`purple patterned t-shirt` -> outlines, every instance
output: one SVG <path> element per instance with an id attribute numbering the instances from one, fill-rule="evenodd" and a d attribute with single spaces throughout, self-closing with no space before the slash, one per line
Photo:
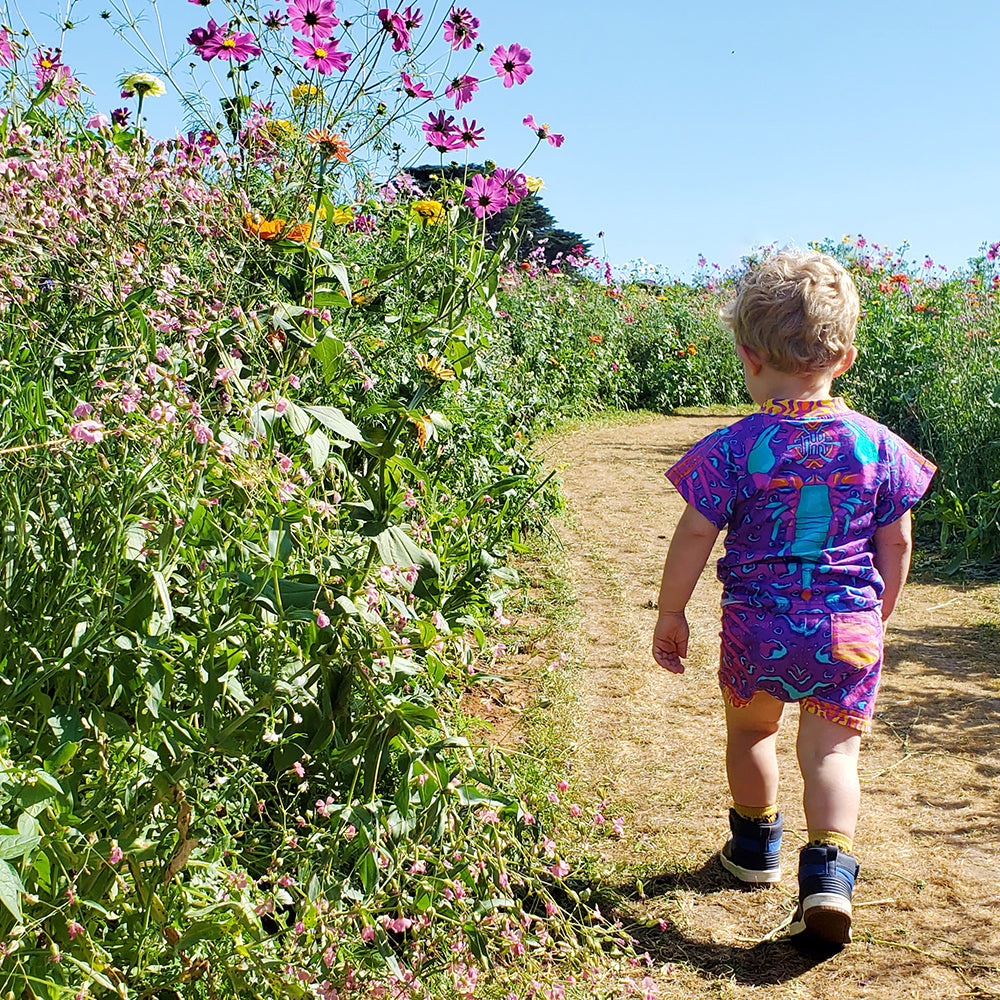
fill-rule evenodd
<path id="1" fill-rule="evenodd" d="M 874 565 L 872 537 L 877 528 L 895 522 L 925 494 L 936 467 L 883 425 L 849 409 L 842 398 L 811 401 L 770 399 L 757 412 L 704 438 L 665 474 L 684 499 L 720 529 L 728 528 L 717 574 L 724 585 L 723 604 L 741 604 L 776 613 L 830 613 L 877 609 L 884 585 Z"/>

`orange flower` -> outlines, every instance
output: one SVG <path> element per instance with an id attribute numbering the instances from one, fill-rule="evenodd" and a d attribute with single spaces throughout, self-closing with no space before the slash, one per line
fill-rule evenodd
<path id="1" fill-rule="evenodd" d="M 351 151 L 347 144 L 339 133 L 331 132 L 325 128 L 321 129 L 313 128 L 305 136 L 306 140 L 311 144 L 319 147 L 324 156 L 333 156 L 342 162 L 347 163 Z"/>
<path id="2" fill-rule="evenodd" d="M 440 381 L 447 381 L 452 380 L 456 377 L 454 370 L 444 365 L 440 358 L 431 358 L 426 354 L 421 353 L 416 356 L 416 363 L 418 367 Z"/>
<path id="3" fill-rule="evenodd" d="M 927 305 L 924 303 L 919 303 L 914 305 L 914 310 L 921 312 L 927 310 Z"/>
<path id="4" fill-rule="evenodd" d="M 292 241 L 304 243 L 309 241 L 311 234 L 311 224 L 294 224 L 287 232 L 283 234 L 283 237 Z"/>
<path id="5" fill-rule="evenodd" d="M 286 226 L 286 220 L 282 219 L 265 220 L 258 214 L 252 215 L 248 213 L 244 215 L 243 222 L 246 229 L 263 240 L 272 240 L 278 238 Z"/>
<path id="6" fill-rule="evenodd" d="M 592 334 L 588 338 L 591 343 L 602 343 L 603 339 L 600 335 Z"/>
<path id="7" fill-rule="evenodd" d="M 422 418 L 411 416 L 407 419 L 413 424 L 416 429 L 418 447 L 422 450 L 425 448 L 428 440 L 428 428 L 430 424 L 430 419 L 426 415 Z"/>

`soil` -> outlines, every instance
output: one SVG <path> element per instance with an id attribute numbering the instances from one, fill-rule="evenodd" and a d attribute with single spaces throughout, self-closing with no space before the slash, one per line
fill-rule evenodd
<path id="1" fill-rule="evenodd" d="M 1000 812 L 997 784 L 1000 768 L 1000 591 L 996 583 L 911 577 L 889 629 L 884 677 L 873 731 L 862 743 L 862 812 L 855 849 L 863 869 L 855 894 L 854 943 L 839 951 L 818 951 L 786 937 L 769 938 L 794 908 L 796 851 L 806 836 L 794 747 L 796 710 L 789 708 L 780 742 L 785 840 L 782 884 L 767 890 L 736 887 L 716 858 L 727 831 L 728 793 L 724 776 L 724 724 L 715 671 L 720 593 L 712 556 L 687 611 L 693 635 L 685 674 L 676 676 L 656 668 L 649 651 L 663 557 L 684 502 L 662 474 L 693 442 L 736 417 L 698 415 L 607 422 L 551 436 L 539 450 L 561 478 L 569 511 L 559 530 L 579 614 L 576 634 L 557 638 L 578 669 L 579 698 L 574 767 L 585 788 L 613 787 L 611 809 L 626 816 L 626 836 L 608 848 L 626 923 L 650 953 L 660 997 L 833 997 L 922 998 L 1000 996 Z"/>

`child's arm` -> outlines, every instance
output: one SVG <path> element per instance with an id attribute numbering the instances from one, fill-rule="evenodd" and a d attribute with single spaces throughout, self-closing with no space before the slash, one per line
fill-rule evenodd
<path id="1" fill-rule="evenodd" d="M 906 580 L 909 568 L 912 549 L 912 525 L 910 512 L 906 511 L 899 519 L 887 525 L 877 528 L 873 535 L 874 565 L 884 583 L 881 614 L 883 625 L 887 622 L 895 607 Z"/>
<path id="2" fill-rule="evenodd" d="M 686 657 L 689 631 L 684 610 L 710 554 L 720 530 L 691 505 L 687 505 L 674 532 L 665 562 L 658 603 L 659 613 L 653 639 L 653 658 L 660 666 L 675 673 L 683 672 L 684 667 L 680 659 Z"/>

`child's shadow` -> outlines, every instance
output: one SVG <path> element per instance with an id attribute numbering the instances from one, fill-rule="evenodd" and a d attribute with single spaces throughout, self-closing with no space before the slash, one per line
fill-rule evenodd
<path id="1" fill-rule="evenodd" d="M 682 963 L 699 970 L 711 978 L 724 978 L 754 986 L 773 985 L 795 979 L 840 952 L 842 948 L 801 935 L 790 937 L 785 936 L 745 946 L 716 943 L 691 936 L 688 931 L 668 917 L 663 926 L 639 927 L 632 931 L 640 950 L 648 951 L 655 964 Z M 706 895 L 733 890 L 733 879 L 722 867 L 716 854 L 697 870 L 663 873 L 647 880 L 644 887 L 647 900 L 681 889 Z M 747 895 L 759 891 L 748 886 Z"/>

